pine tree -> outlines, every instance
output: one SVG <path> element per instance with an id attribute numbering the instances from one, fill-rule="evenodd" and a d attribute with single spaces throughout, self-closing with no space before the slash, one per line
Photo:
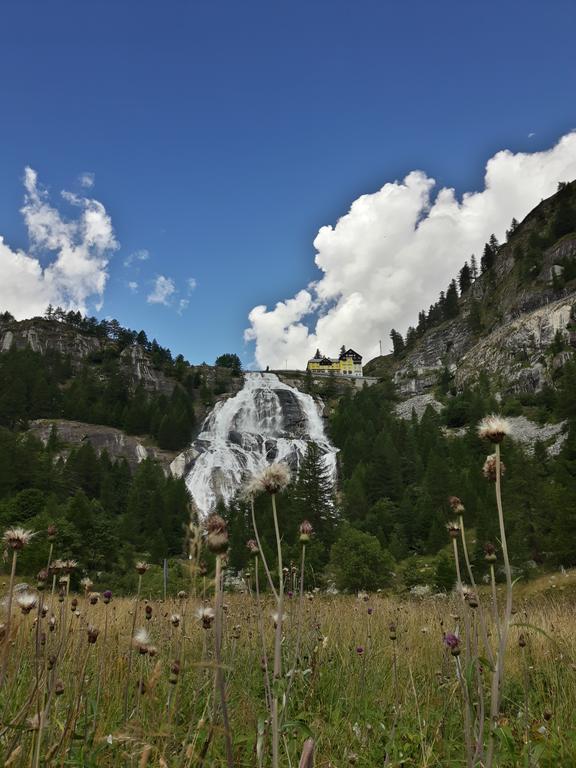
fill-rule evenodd
<path id="1" fill-rule="evenodd" d="M 327 560 L 329 547 L 334 539 L 334 533 L 338 517 L 334 497 L 334 485 L 330 470 L 326 465 L 324 456 L 316 443 L 310 441 L 298 472 L 297 479 L 290 494 L 291 514 L 296 525 L 306 518 L 312 525 L 316 533 L 316 539 L 323 543 Z"/>
<path id="2" fill-rule="evenodd" d="M 394 329 L 390 330 L 390 337 L 392 341 L 393 349 L 393 354 L 397 357 L 401 355 L 405 348 L 404 340 L 401 334 Z"/>
<path id="3" fill-rule="evenodd" d="M 461 269 L 459 275 L 459 281 L 460 294 L 462 295 L 468 291 L 471 286 L 472 282 L 472 276 L 471 269 L 467 261 Z"/>
<path id="4" fill-rule="evenodd" d="M 475 254 L 472 254 L 470 259 L 470 263 L 471 277 L 474 282 L 477 279 L 478 275 L 478 269 L 477 262 Z"/>
<path id="5" fill-rule="evenodd" d="M 447 290 L 443 306 L 443 311 L 445 319 L 451 319 L 457 316 L 459 312 L 458 293 L 456 281 L 452 280 Z"/>
<path id="6" fill-rule="evenodd" d="M 495 254 L 490 244 L 486 242 L 480 264 L 481 268 L 482 275 L 492 268 L 495 258 Z"/>

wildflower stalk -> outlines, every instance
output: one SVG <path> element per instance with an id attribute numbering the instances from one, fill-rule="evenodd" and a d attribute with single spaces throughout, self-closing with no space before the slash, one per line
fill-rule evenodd
<path id="1" fill-rule="evenodd" d="M 501 635 L 498 606 L 496 586 L 495 572 L 493 563 L 490 563 L 490 576 L 492 596 L 493 610 L 493 615 L 499 641 L 500 641 Z"/>
<path id="2" fill-rule="evenodd" d="M 474 577 L 468 552 L 465 535 L 465 531 L 463 515 L 460 513 L 459 518 L 460 532 L 464 556 L 468 574 L 472 587 L 478 598 L 478 608 L 480 624 L 486 653 L 489 661 L 493 665 L 494 661 L 492 648 L 489 642 L 485 618 L 477 587 Z"/>
<path id="3" fill-rule="evenodd" d="M 460 684 L 463 704 L 464 716 L 464 732 L 465 740 L 466 760 L 467 768 L 472 768 L 473 764 L 473 748 L 470 698 L 466 680 L 462 668 L 459 655 L 455 658 L 457 670 L 457 676 Z"/>
<path id="4" fill-rule="evenodd" d="M 232 740 L 227 708 L 225 686 L 222 665 L 221 651 L 222 637 L 222 557 L 219 553 L 216 558 L 215 588 L 216 592 L 215 599 L 215 658 L 216 662 L 215 679 L 216 686 L 219 692 L 224 730 L 226 756 L 228 768 L 232 768 L 234 763 L 233 756 Z"/>
<path id="5" fill-rule="evenodd" d="M 504 617 L 502 624 L 495 667 L 492 677 L 490 719 L 490 736 L 487 757 L 486 768 L 492 768 L 494 758 L 495 740 L 495 729 L 499 713 L 501 686 L 504 670 L 505 656 L 512 611 L 512 595 L 513 585 L 507 545 L 501 494 L 501 469 L 500 446 L 497 442 L 495 448 L 496 477 L 495 484 L 500 535 L 506 580 L 506 601 Z"/>
<path id="6" fill-rule="evenodd" d="M 95 734 L 97 725 L 102 681 L 104 673 L 104 660 L 107 647 L 108 625 L 108 605 L 105 603 L 104 613 L 105 617 L 104 624 L 104 629 L 103 640 L 101 644 L 100 660 L 98 677 L 96 698 L 94 710 L 94 720 L 93 729 Z"/>
<path id="7" fill-rule="evenodd" d="M 257 618 L 258 628 L 262 643 L 265 687 L 265 691 L 267 708 L 271 711 L 271 692 L 269 674 L 268 657 L 266 648 L 266 644 L 262 619 L 262 613 L 260 592 L 259 585 L 259 576 L 258 572 L 259 568 L 258 557 L 257 555 L 254 560 L 255 564 L 255 588 L 257 607 Z"/>
<path id="8" fill-rule="evenodd" d="M 277 549 L 278 582 L 277 605 L 277 617 L 275 631 L 272 711 L 272 762 L 273 768 L 279 768 L 279 693 L 278 686 L 282 672 L 281 653 L 283 612 L 284 595 L 283 572 L 281 542 L 276 505 L 276 494 L 272 493 L 271 497 Z"/>
<path id="9" fill-rule="evenodd" d="M 300 582 L 298 609 L 297 626 L 297 633 L 293 663 L 291 669 L 285 697 L 286 709 L 291 689 L 298 661 L 300 649 L 302 629 L 302 616 L 304 592 L 304 576 L 305 566 L 306 544 L 304 541 L 302 547 Z"/>
<path id="10" fill-rule="evenodd" d="M 278 600 L 278 594 L 274 585 L 274 584 L 261 543 L 256 522 L 255 513 L 254 500 L 252 496 L 250 500 L 251 506 L 251 512 L 253 528 L 261 559 L 264 567 L 268 582 L 277 602 Z"/>
<path id="11" fill-rule="evenodd" d="M 124 719 L 126 719 L 128 715 L 129 695 L 130 678 L 132 669 L 133 659 L 133 650 L 132 639 L 134 636 L 137 618 L 138 608 L 141 591 L 142 579 L 142 574 L 139 574 L 137 592 L 134 604 L 134 608 L 132 626 L 130 637 L 131 641 L 130 644 L 128 662 L 128 667 L 126 680 L 124 708 Z"/>
<path id="12" fill-rule="evenodd" d="M 10 643 L 10 637 L 12 614 L 13 590 L 16 570 L 17 554 L 17 550 L 14 548 L 12 556 L 11 572 L 10 576 L 7 607 L 7 615 L 5 636 L 2 659 L 2 666 L 0 672 L 0 689 L 4 685 L 7 667 Z"/>

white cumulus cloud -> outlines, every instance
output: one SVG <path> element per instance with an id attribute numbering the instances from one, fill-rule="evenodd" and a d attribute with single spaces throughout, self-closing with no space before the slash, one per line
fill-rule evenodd
<path id="1" fill-rule="evenodd" d="M 195 278 L 191 277 L 187 279 L 187 284 L 188 292 L 189 294 L 196 289 L 197 285 L 197 281 Z"/>
<path id="2" fill-rule="evenodd" d="M 146 249 L 140 249 L 133 252 L 128 256 L 124 260 L 123 264 L 127 268 L 131 266 L 136 262 L 142 262 L 147 261 L 150 257 L 150 252 Z"/>
<path id="3" fill-rule="evenodd" d="M 83 188 L 90 189 L 94 186 L 95 182 L 95 174 L 92 172 L 85 172 L 79 175 L 78 181 Z"/>
<path id="4" fill-rule="evenodd" d="M 135 281 L 129 281 L 128 283 L 128 287 L 132 293 L 137 293 L 138 291 L 139 284 Z"/>
<path id="5" fill-rule="evenodd" d="M 153 290 L 147 297 L 147 303 L 157 304 L 170 305 L 171 299 L 176 292 L 176 287 L 173 279 L 162 275 L 156 277 Z"/>
<path id="6" fill-rule="evenodd" d="M 24 179 L 25 199 L 21 211 L 27 228 L 29 240 L 29 252 L 12 249 L 0 234 L 0 309 L 9 311 L 18 319 L 42 314 L 48 304 L 59 305 L 65 309 L 73 309 L 85 312 L 90 299 L 101 305 L 108 274 L 107 269 L 109 255 L 118 248 L 110 218 L 102 204 L 98 201 L 63 192 L 64 199 L 79 210 L 75 218 L 65 218 L 50 202 L 46 191 L 39 186 L 36 171 L 26 167 Z"/>
<path id="7" fill-rule="evenodd" d="M 249 314 L 250 327 L 245 331 L 245 341 L 255 342 L 255 359 L 259 366 L 280 367 L 287 359 L 289 367 L 303 367 L 318 346 L 326 354 L 335 355 L 342 344 L 356 349 L 368 359 L 377 354 L 381 338 L 385 349 L 389 348 L 389 333 L 392 327 L 402 331 L 416 323 L 418 311 L 429 307 L 473 252 L 478 258 L 491 232 L 501 239 L 514 216 L 520 221 L 538 203 L 555 192 L 558 182 L 576 178 L 576 132 L 570 132 L 548 151 L 528 153 L 497 152 L 486 164 L 483 190 L 458 197 L 452 188 L 443 188 L 434 193 L 435 181 L 421 171 L 412 171 L 403 180 L 387 183 L 375 193 L 363 195 L 352 203 L 349 211 L 333 225 L 322 226 L 314 240 L 315 262 L 322 274 L 319 279 L 270 309 L 266 305 L 255 306 Z"/>

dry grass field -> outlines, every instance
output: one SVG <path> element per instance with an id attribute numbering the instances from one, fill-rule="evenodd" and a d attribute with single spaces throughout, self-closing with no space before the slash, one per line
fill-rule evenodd
<path id="1" fill-rule="evenodd" d="M 15 612 L 1 701 L 2 711 L 0 738 L 4 766 L 226 766 L 221 706 L 215 684 L 215 624 L 209 611 L 203 620 L 197 615 L 214 601 L 190 596 L 148 603 L 144 574 L 141 598 L 102 599 L 45 593 L 29 613 Z M 280 718 L 280 765 L 297 766 L 305 739 L 314 738 L 316 766 L 466 766 L 463 726 L 462 680 L 471 674 L 442 640 L 446 632 L 459 632 L 464 607 L 458 596 L 402 601 L 377 594 L 356 596 L 297 595 L 286 597 L 282 639 L 283 676 L 275 684 L 282 704 Z M 576 766 L 576 615 L 567 594 L 523 595 L 520 589 L 514 607 L 497 734 L 496 764 L 503 766 Z M 224 674 L 234 766 L 270 765 L 270 719 L 267 704 L 265 657 L 270 666 L 274 642 L 274 598 L 224 593 L 221 663 Z M 472 637 L 479 636 L 477 615 L 470 611 Z"/>

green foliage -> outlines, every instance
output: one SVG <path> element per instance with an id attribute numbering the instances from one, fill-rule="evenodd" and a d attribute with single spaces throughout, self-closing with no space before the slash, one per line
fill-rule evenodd
<path id="1" fill-rule="evenodd" d="M 490 448 L 477 437 L 476 424 L 488 413 L 499 410 L 486 376 L 481 376 L 477 385 L 447 399 L 444 411 L 437 415 L 430 407 L 420 420 L 401 421 L 392 412 L 393 401 L 386 393 L 384 385 L 378 385 L 341 399 L 331 421 L 332 435 L 340 453 L 342 515 L 351 527 L 373 536 L 399 560 L 412 553 L 433 555 L 442 551 L 448 542 L 445 525 L 453 517 L 447 501 L 448 495 L 457 495 L 465 502 L 468 529 L 476 528 L 479 554 L 484 541 L 497 541 L 498 529 L 493 486 L 483 478 L 482 465 Z M 576 389 L 576 363 L 565 365 L 557 384 L 558 390 L 546 389 L 534 395 L 521 394 L 504 402 L 502 409 L 511 415 L 529 406 L 533 418 L 541 414 L 550 421 L 554 417 L 568 419 L 568 437 L 558 458 L 550 458 L 542 445 L 536 447 L 533 455 L 527 455 L 514 441 L 506 441 L 503 450 L 507 469 L 503 489 L 511 556 L 519 568 L 528 560 L 569 565 L 576 563 L 576 553 L 560 531 L 576 529 L 576 412 L 574 393 Z M 445 433 L 445 426 L 464 430 L 460 437 Z"/>
<path id="2" fill-rule="evenodd" d="M 0 531 L 12 525 L 20 525 L 38 532 L 33 545 L 22 551 L 20 560 L 22 573 L 34 574 L 47 564 L 49 546 L 45 533 L 48 525 L 55 524 L 58 530 L 55 552 L 57 557 L 78 559 L 80 567 L 79 572 L 118 574 L 130 569 L 134 557 L 139 554 L 159 563 L 165 557 L 183 554 L 185 528 L 188 517 L 188 495 L 184 481 L 166 477 L 160 466 L 149 460 L 142 462 L 132 477 L 127 462 L 112 462 L 105 452 L 98 456 L 89 442 L 71 451 L 67 460 L 55 460 L 52 450 L 33 438 L 0 429 Z"/>
<path id="3" fill-rule="evenodd" d="M 448 592 L 452 590 L 456 581 L 456 572 L 453 558 L 451 558 L 446 552 L 442 552 L 437 556 L 434 578 L 434 584 L 437 590 Z"/>
<path id="4" fill-rule="evenodd" d="M 392 580 L 393 559 L 387 551 L 383 550 L 377 538 L 346 525 L 342 529 L 339 537 L 332 547 L 331 552 L 331 568 L 335 576 L 337 589 L 356 591 L 361 589 L 374 590 L 389 585 Z"/>
<path id="5" fill-rule="evenodd" d="M 292 483 L 276 500 L 284 553 L 286 561 L 297 561 L 300 556 L 299 525 L 304 520 L 309 520 L 315 532 L 306 546 L 306 568 L 307 578 L 311 583 L 320 579 L 330 556 L 330 548 L 336 537 L 340 521 L 334 495 L 334 488 L 329 469 L 325 465 L 322 453 L 316 443 L 310 443 L 297 474 Z M 227 507 L 219 511 L 227 519 L 230 536 L 229 562 L 233 568 L 238 570 L 248 567 L 252 558 L 246 547 L 246 541 L 254 538 L 250 504 L 241 494 Z M 270 499 L 266 494 L 255 498 L 255 513 L 260 538 L 266 556 L 272 563 L 275 556 L 276 545 Z"/>
<path id="6" fill-rule="evenodd" d="M 190 375 L 181 383 L 176 383 L 171 395 L 149 393 L 141 385 L 131 390 L 117 356 L 113 355 L 100 359 L 97 370 L 88 362 L 74 376 L 69 360 L 55 352 L 40 354 L 29 349 L 15 350 L 0 355 L 0 425 L 12 429 L 26 428 L 30 420 L 42 418 L 61 418 L 121 428 L 130 434 L 151 434 L 162 448 L 178 450 L 189 444 L 195 421 L 193 401 L 194 395 Z M 14 381 L 19 381 L 19 386 L 14 388 Z"/>
<path id="7" fill-rule="evenodd" d="M 218 367 L 228 368 L 232 370 L 233 375 L 238 376 L 241 374 L 242 368 L 241 362 L 239 356 L 234 353 L 225 353 L 216 358 L 215 366 Z"/>

